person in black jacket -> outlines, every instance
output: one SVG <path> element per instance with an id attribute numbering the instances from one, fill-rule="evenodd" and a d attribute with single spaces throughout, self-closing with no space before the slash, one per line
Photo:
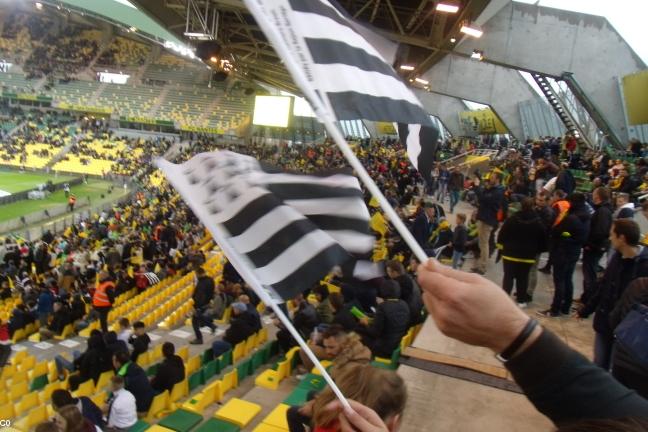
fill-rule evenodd
<path id="1" fill-rule="evenodd" d="M 640 231 L 636 222 L 631 219 L 618 219 L 613 222 L 610 236 L 611 244 L 615 251 L 610 260 L 601 281 L 596 285 L 596 289 L 591 295 L 589 301 L 578 310 L 577 316 L 581 318 L 587 318 L 591 313 L 595 313 L 593 324 L 595 332 L 594 363 L 609 371 L 613 342 L 613 328 L 610 324 L 610 314 L 614 309 L 629 283 L 640 277 L 648 277 L 648 248 L 639 245 Z"/>
<path id="2" fill-rule="evenodd" d="M 183 381 L 185 377 L 185 369 L 183 359 L 175 354 L 175 348 L 172 342 L 165 342 L 162 347 L 162 351 L 164 359 L 158 367 L 156 375 L 151 380 L 151 385 L 156 392 L 157 393 L 161 393 L 166 390 L 170 392 L 175 384 Z"/>
<path id="3" fill-rule="evenodd" d="M 635 390 L 644 398 L 648 399 L 648 367 L 645 363 L 640 361 L 632 351 L 617 340 L 614 347 L 611 364 L 611 371 L 613 375 L 619 382 L 628 387 Z M 641 305 L 648 306 L 648 277 L 640 277 L 631 282 L 626 289 L 610 315 L 610 328 L 615 329 L 625 318 L 635 305 Z"/>
<path id="4" fill-rule="evenodd" d="M 582 266 L 583 276 L 583 292 L 580 299 L 581 303 L 586 304 L 591 294 L 595 288 L 599 263 L 603 255 L 609 249 L 609 235 L 612 224 L 613 216 L 613 210 L 610 200 L 610 194 L 608 189 L 604 187 L 597 187 L 592 193 L 592 200 L 595 210 L 591 218 L 589 234 L 583 250 Z"/>
<path id="5" fill-rule="evenodd" d="M 550 308 L 537 313 L 546 317 L 557 317 L 561 314 L 566 315 L 571 314 L 571 306 L 573 299 L 573 275 L 576 264 L 580 256 L 581 249 L 587 238 L 589 230 L 590 216 L 585 203 L 584 194 L 576 192 L 569 199 L 570 208 L 563 216 L 559 215 L 552 228 L 551 235 L 551 260 L 553 267 L 554 297 Z"/>
<path id="6" fill-rule="evenodd" d="M 254 321 L 247 310 L 247 306 L 239 301 L 231 304 L 232 310 L 232 316 L 229 327 L 224 334 L 223 339 L 214 341 L 212 345 L 212 351 L 215 358 L 226 352 L 245 340 L 250 336 L 255 333 Z"/>
<path id="7" fill-rule="evenodd" d="M 96 383 L 102 371 L 102 359 L 105 350 L 105 346 L 101 332 L 97 331 L 92 333 L 88 340 L 88 345 L 87 350 L 73 361 L 73 369 L 79 373 L 70 375 L 68 382 L 71 390 L 76 390 L 80 384 L 91 378 Z"/>
<path id="8" fill-rule="evenodd" d="M 68 307 L 61 300 L 55 301 L 53 306 L 54 312 L 51 322 L 46 326 L 40 328 L 39 331 L 42 339 L 47 339 L 52 337 L 55 335 L 61 335 L 66 325 L 71 324 L 71 313 Z"/>
<path id="9" fill-rule="evenodd" d="M 504 191 L 501 185 L 501 177 L 499 173 L 492 171 L 489 175 L 486 187 L 480 185 L 480 179 L 475 178 L 475 191 L 478 200 L 477 221 L 480 255 L 475 267 L 471 271 L 480 274 L 485 274 L 489 255 L 489 242 L 492 231 L 498 226 L 498 212 L 505 209 L 505 204 Z"/>
<path id="10" fill-rule="evenodd" d="M 581 421 L 613 419 L 648 419 L 648 401 L 618 382 L 607 372 L 592 363 L 579 353 L 568 346 L 547 329 L 537 326 L 504 364 L 526 396 L 540 412 L 547 416 L 559 427 Z M 418 267 L 418 281 L 424 293 L 425 304 L 440 331 L 450 337 L 472 345 L 487 347 L 496 353 L 503 353 L 520 334 L 531 318 L 517 307 L 496 284 L 480 276 L 451 269 L 433 259 Z"/>
<path id="11" fill-rule="evenodd" d="M 379 290 L 380 296 L 384 301 L 378 305 L 376 312 L 371 322 L 366 318 L 361 319 L 359 323 L 366 327 L 358 330 L 363 336 L 363 343 L 371 349 L 373 355 L 381 357 L 389 358 L 398 346 L 402 338 L 407 332 L 409 326 L 410 312 L 406 303 L 400 299 L 400 289 L 398 283 L 392 280 L 384 280 Z"/>
<path id="12" fill-rule="evenodd" d="M 350 307 L 344 304 L 344 296 L 340 293 L 334 292 L 329 294 L 329 298 L 334 314 L 333 323 L 341 326 L 346 331 L 353 331 L 357 326 L 357 321 L 353 314 L 350 311 Z"/>
<path id="13" fill-rule="evenodd" d="M 77 407 L 84 417 L 98 427 L 103 428 L 105 424 L 101 410 L 89 397 L 83 396 L 74 399 L 68 390 L 61 389 L 57 389 L 52 392 L 51 396 L 52 406 L 55 412 L 57 412 L 62 408 L 69 405 L 73 405 Z"/>
<path id="14" fill-rule="evenodd" d="M 308 302 L 304 297 L 303 294 L 298 294 L 293 300 L 297 308 L 293 314 L 292 321 L 296 330 L 306 339 L 308 338 L 313 330 L 319 323 L 316 310 L 313 305 Z M 296 342 L 288 330 L 284 328 L 282 324 L 277 319 L 274 324 L 277 325 L 281 328 L 277 333 L 277 340 L 282 351 L 286 352 L 292 347 L 296 345 Z"/>
<path id="15" fill-rule="evenodd" d="M 140 354 L 144 353 L 148 350 L 151 340 L 146 332 L 145 325 L 142 321 L 138 321 L 133 324 L 134 333 L 129 337 L 129 344 L 133 346 L 133 350 L 131 356 L 131 361 L 136 362 Z"/>
<path id="16" fill-rule="evenodd" d="M 520 211 L 508 218 L 503 224 L 498 236 L 498 243 L 502 248 L 502 258 L 504 273 L 502 285 L 507 294 L 511 294 L 515 281 L 516 287 L 516 295 L 518 306 L 525 307 L 530 300 L 527 292 L 529 273 L 538 255 L 546 249 L 546 234 L 545 229 L 540 219 L 534 210 L 534 199 L 527 197 L 522 200 Z"/>
<path id="17" fill-rule="evenodd" d="M 209 327 L 213 334 L 217 328 L 211 319 L 205 316 L 205 312 L 214 296 L 215 290 L 215 285 L 214 281 L 210 276 L 206 275 L 204 268 L 200 267 L 196 271 L 197 281 L 192 298 L 194 302 L 194 311 L 192 319 L 192 325 L 196 338 L 189 343 L 194 344 L 203 344 L 203 339 L 200 327 L 205 326 Z"/>
<path id="18" fill-rule="evenodd" d="M 409 321 L 410 326 L 418 324 L 424 321 L 423 306 L 420 287 L 407 273 L 401 262 L 396 260 L 392 260 L 387 262 L 385 266 L 387 275 L 391 279 L 397 282 L 400 289 L 400 297 L 408 306 L 410 314 Z"/>
<path id="19" fill-rule="evenodd" d="M 436 208 L 433 202 L 426 200 L 423 204 L 423 211 L 421 211 L 414 221 L 412 228 L 412 234 L 422 248 L 428 248 L 428 242 L 430 235 L 437 225 L 439 217 L 436 212 Z"/>
<path id="20" fill-rule="evenodd" d="M 113 358 L 113 366 L 117 375 L 123 377 L 125 381 L 125 388 L 136 398 L 137 413 L 146 413 L 149 409 L 155 393 L 144 370 L 138 365 L 130 361 L 130 356 L 128 352 L 123 351 L 115 354 Z"/>

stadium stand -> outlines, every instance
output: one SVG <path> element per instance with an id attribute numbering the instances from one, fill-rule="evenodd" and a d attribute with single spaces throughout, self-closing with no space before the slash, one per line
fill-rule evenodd
<path id="1" fill-rule="evenodd" d="M 49 92 L 57 103 L 67 104 L 71 105 L 88 106 L 90 101 L 95 93 L 99 90 L 100 83 L 95 81 L 85 81 L 74 80 L 67 82 L 60 82 L 53 86 Z"/>
<path id="2" fill-rule="evenodd" d="M 118 36 L 113 40 L 109 46 L 101 55 L 97 61 L 97 65 L 124 66 L 134 65 L 139 66 L 144 64 L 151 50 L 150 46 L 133 40 Z"/>
<path id="3" fill-rule="evenodd" d="M 148 113 L 156 104 L 160 102 L 160 89 L 148 86 L 124 84 L 126 85 L 107 84 L 105 89 L 97 99 L 97 105 L 104 107 L 112 107 L 115 112 L 122 116 L 139 117 L 148 117 Z"/>

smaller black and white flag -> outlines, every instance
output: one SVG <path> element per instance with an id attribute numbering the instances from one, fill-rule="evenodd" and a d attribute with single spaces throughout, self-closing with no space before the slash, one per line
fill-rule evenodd
<path id="1" fill-rule="evenodd" d="M 435 154 L 438 146 L 439 130 L 435 127 L 423 126 L 419 124 L 410 124 L 398 123 L 398 134 L 402 144 L 406 147 L 407 153 L 413 166 L 417 169 L 426 182 L 430 183 L 431 179 L 431 174 L 435 161 Z"/>
<path id="2" fill-rule="evenodd" d="M 334 266 L 343 264 L 356 255 L 365 255 L 373 249 L 375 239 L 369 229 L 369 215 L 358 180 L 350 174 L 334 173 L 312 175 L 289 173 L 266 167 L 251 157 L 227 151 L 198 154 L 180 166 L 158 158 L 157 165 L 195 213 L 210 231 L 223 233 L 226 240 L 252 271 L 263 286 L 284 300 L 292 298 L 323 278 Z"/>

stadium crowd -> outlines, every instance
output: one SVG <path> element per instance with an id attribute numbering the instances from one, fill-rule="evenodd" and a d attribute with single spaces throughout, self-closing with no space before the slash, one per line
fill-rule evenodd
<path id="1" fill-rule="evenodd" d="M 622 200 L 615 215 L 606 185 L 617 191 L 627 178 L 643 177 L 641 157 L 609 163 L 605 154 L 587 154 L 580 157 L 563 146 L 554 154 L 554 138 L 513 148 L 503 147 L 483 175 L 440 163 L 426 185 L 410 164 L 401 144 L 393 140 L 359 140 L 355 145 L 356 154 L 406 222 L 419 243 L 433 256 L 446 257 L 459 269 L 469 253 L 475 255 L 475 273 L 483 273 L 492 265 L 491 254 L 500 255 L 504 268 L 503 290 L 478 275 L 455 272 L 432 263 L 417 265 L 396 233 L 372 219 L 372 227 L 385 248 L 377 255 L 386 260 L 386 278 L 359 282 L 336 270 L 329 282 L 342 288 L 340 293 L 332 293 L 324 286 L 317 286 L 292 301 L 291 317 L 295 326 L 320 358 L 334 360 L 333 376 L 347 395 L 366 406 L 354 404 L 356 415 L 331 412 L 334 398 L 329 390 L 312 396 L 305 405 L 288 410 L 289 430 L 329 430 L 351 421 L 361 430 L 396 430 L 406 401 L 405 384 L 396 374 L 368 366 L 373 356 L 390 357 L 411 325 L 422 323 L 429 309 L 441 330 L 469 343 L 486 346 L 514 360 L 506 364 L 536 407 L 557 423 L 618 417 L 638 417 L 647 404 L 623 385 L 646 396 L 646 370 L 632 349 L 617 344 L 612 351 L 614 324 L 624 321 L 635 303 L 646 303 L 644 252 L 634 214 Z M 71 390 L 87 379 L 97 380 L 102 371 L 113 369 L 119 373 L 111 382 L 112 396 L 103 412 L 86 398 L 75 399 L 65 390 L 51 395 L 61 421 L 80 415 L 67 406 L 77 405 L 88 423 L 111 430 L 126 429 L 136 422 L 138 413 L 146 413 L 157 390 L 168 389 L 186 376 L 171 343 L 164 343 L 164 365 L 152 381 L 135 361 L 151 345 L 144 323 L 119 320 L 119 332 L 108 331 L 107 316 L 116 296 L 131 289 L 155 291 L 157 282 L 168 276 L 196 271 L 192 323 L 196 336 L 192 343 L 203 344 L 201 326 L 215 330 L 214 320 L 230 305 L 233 315 L 225 335 L 212 344 L 213 356 L 228 350 L 261 328 L 257 298 L 229 265 L 225 265 L 223 283 L 218 285 L 201 267 L 207 257 L 196 247 L 205 235 L 204 228 L 175 192 L 148 165 L 137 173 L 143 189 L 111 211 L 80 221 L 62 233 L 47 233 L 37 242 L 8 238 L 0 248 L 0 298 L 22 297 L 2 329 L 5 341 L 30 322 L 39 321 L 42 339 L 61 334 L 67 324 L 73 323 L 78 331 L 97 319 L 102 328 L 91 333 L 86 350 L 71 361 L 60 356 L 56 362 L 61 379 L 68 378 Z M 532 299 L 533 284 L 528 281 L 536 271 L 539 254 L 548 251 L 555 289 L 553 305 L 542 315 L 552 317 L 574 313 L 583 318 L 595 312 L 596 368 L 546 330 L 535 327 L 522 310 Z M 250 145 L 237 150 L 286 169 L 305 172 L 346 167 L 343 156 L 331 145 L 312 147 Z M 579 306 L 572 312 L 573 271 L 582 249 L 596 274 L 603 271 L 601 281 L 585 287 Z M 182 150 L 176 158 L 178 162 L 217 146 L 212 140 L 199 140 Z M 457 303 L 445 304 L 440 298 L 470 292 L 474 310 L 453 310 Z M 470 216 L 460 213 L 445 216 L 445 199 L 450 200 L 450 214 L 461 199 L 475 204 L 476 209 Z M 277 339 L 284 352 L 297 343 L 277 321 Z M 569 364 L 560 376 L 552 376 L 535 360 L 536 356 L 556 365 Z M 357 412 L 373 420 L 377 429 L 361 429 Z M 590 373 L 587 386 L 574 377 L 580 367 Z M 596 267 L 609 246 L 611 259 L 606 269 Z M 577 400 L 575 408 L 559 402 L 569 396 Z M 515 288 L 518 308 L 506 298 Z M 528 339 L 516 346 L 514 339 L 523 331 Z M 511 316 L 509 329 L 501 325 L 501 317 Z M 568 383 L 559 393 L 550 382 Z M 572 170 L 584 170 L 578 185 Z M 302 355 L 304 373 L 312 364 Z M 631 202 L 639 184 L 627 191 Z M 378 213 L 369 195 L 367 205 Z M 490 304 L 494 310 L 484 313 L 483 306 Z M 443 321 L 464 318 L 463 323 Z M 453 294 L 439 291 L 457 289 Z"/>

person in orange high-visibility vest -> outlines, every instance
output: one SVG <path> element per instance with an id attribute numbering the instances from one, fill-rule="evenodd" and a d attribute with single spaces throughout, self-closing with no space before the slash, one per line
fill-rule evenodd
<path id="1" fill-rule="evenodd" d="M 92 302 L 93 308 L 98 314 L 102 330 L 104 333 L 108 331 L 108 327 L 107 320 L 108 314 L 112 307 L 115 285 L 110 276 L 107 272 L 103 271 L 99 273 L 99 284 L 93 295 Z"/>
<path id="2" fill-rule="evenodd" d="M 68 205 L 70 213 L 71 212 L 75 209 L 74 208 L 76 201 L 76 197 L 74 194 L 70 193 L 68 200 Z"/>

